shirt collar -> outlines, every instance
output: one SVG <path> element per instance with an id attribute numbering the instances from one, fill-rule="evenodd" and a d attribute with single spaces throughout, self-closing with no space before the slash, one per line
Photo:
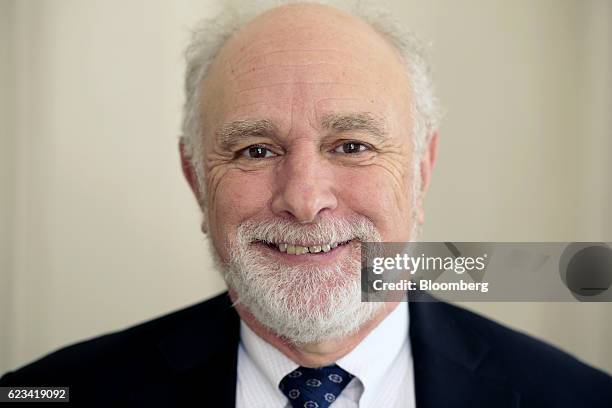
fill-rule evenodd
<path id="1" fill-rule="evenodd" d="M 265 377 L 270 383 L 273 389 L 275 389 L 280 393 L 278 386 L 281 380 L 290 372 L 300 366 L 294 362 L 273 346 L 264 340 L 250 329 L 241 319 L 240 324 L 240 337 L 245 350 L 254 363 L 261 371 Z"/>
<path id="2" fill-rule="evenodd" d="M 348 354 L 337 361 L 338 365 L 358 378 L 363 385 L 364 389 L 360 399 L 360 406 L 370 406 L 370 402 L 375 396 L 376 392 L 381 386 L 386 377 L 386 373 L 390 369 L 403 347 L 408 347 L 409 316 L 407 303 L 402 302 L 375 328 Z"/>
<path id="3" fill-rule="evenodd" d="M 384 379 L 386 373 L 390 368 L 403 347 L 408 347 L 409 316 L 407 303 L 401 303 L 350 352 L 335 363 L 359 379 L 363 385 L 364 389 L 360 399 L 360 405 L 367 406 Z M 240 328 L 240 336 L 245 350 L 273 387 L 278 390 L 278 384 L 288 373 L 299 367 L 298 365 L 273 346 L 254 333 L 241 319 Z"/>

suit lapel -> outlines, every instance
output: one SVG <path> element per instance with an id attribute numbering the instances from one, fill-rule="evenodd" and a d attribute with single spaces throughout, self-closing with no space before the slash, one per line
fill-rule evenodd
<path id="1" fill-rule="evenodd" d="M 157 384 L 148 384 L 142 388 L 133 392 L 131 396 L 137 406 L 200 406 L 235 407 L 235 400 L 239 335 L 239 318 L 226 293 L 210 301 L 202 303 L 202 310 L 198 311 L 173 333 L 166 336 L 158 345 L 169 367 L 169 377 Z"/>
<path id="2" fill-rule="evenodd" d="M 485 340 L 472 331 L 464 324 L 459 324 L 448 311 L 451 306 L 443 303 L 427 301 L 425 302 L 409 302 L 410 324 L 410 336 L 414 365 L 416 404 L 417 408 L 442 407 L 474 407 L 519 408 L 520 395 L 508 386 L 504 374 L 488 363 L 488 358 L 490 347 Z"/>

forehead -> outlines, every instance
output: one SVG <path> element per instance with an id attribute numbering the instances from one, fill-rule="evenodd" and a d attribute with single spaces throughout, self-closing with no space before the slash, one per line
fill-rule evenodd
<path id="1" fill-rule="evenodd" d="M 203 85 L 205 89 L 204 114 L 210 124 L 218 126 L 224 122 L 246 118 L 263 118 L 278 122 L 279 126 L 288 125 L 288 118 L 300 117 L 312 125 L 331 113 L 366 112 L 385 119 L 406 113 L 410 90 L 404 69 L 395 50 L 366 23 L 329 8 L 312 8 L 275 10 L 256 19 L 243 28 L 227 42 L 213 62 Z"/>

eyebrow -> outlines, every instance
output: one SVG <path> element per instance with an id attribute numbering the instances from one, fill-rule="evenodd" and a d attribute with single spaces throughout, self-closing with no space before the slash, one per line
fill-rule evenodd
<path id="1" fill-rule="evenodd" d="M 388 135 L 384 121 L 375 117 L 374 115 L 368 112 L 355 112 L 357 113 L 335 114 L 330 114 L 324 115 L 321 121 L 323 128 L 337 132 L 364 131 L 369 133 L 381 140 L 386 140 Z"/>
<path id="2" fill-rule="evenodd" d="M 226 149 L 231 149 L 245 140 L 247 140 L 253 137 L 271 137 L 277 133 L 277 128 L 270 120 L 264 119 L 255 120 L 251 119 L 244 119 L 242 120 L 238 120 L 225 124 L 215 132 L 222 147 Z"/>
<path id="3" fill-rule="evenodd" d="M 244 141 L 256 137 L 273 137 L 278 134 L 278 129 L 271 120 L 265 119 L 241 119 L 222 125 L 215 133 L 222 147 L 229 150 L 240 144 Z M 384 121 L 377 118 L 372 114 L 368 112 L 356 112 L 352 113 L 336 113 L 324 115 L 321 120 L 321 126 L 325 129 L 336 132 L 363 131 L 367 132 L 382 141 L 386 140 L 388 135 Z"/>

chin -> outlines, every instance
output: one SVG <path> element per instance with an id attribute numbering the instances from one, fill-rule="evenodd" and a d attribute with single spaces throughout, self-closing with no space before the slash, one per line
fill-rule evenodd
<path id="1" fill-rule="evenodd" d="M 319 286 L 311 286 L 306 278 L 305 288 L 286 288 L 259 286 L 239 280 L 230 278 L 234 276 L 231 272 L 227 275 L 229 285 L 236 294 L 240 305 L 249 311 L 258 322 L 275 335 L 295 344 L 315 343 L 344 337 L 354 333 L 375 317 L 383 303 L 361 303 L 360 283 L 353 281 L 331 287 L 327 285 Z"/>

